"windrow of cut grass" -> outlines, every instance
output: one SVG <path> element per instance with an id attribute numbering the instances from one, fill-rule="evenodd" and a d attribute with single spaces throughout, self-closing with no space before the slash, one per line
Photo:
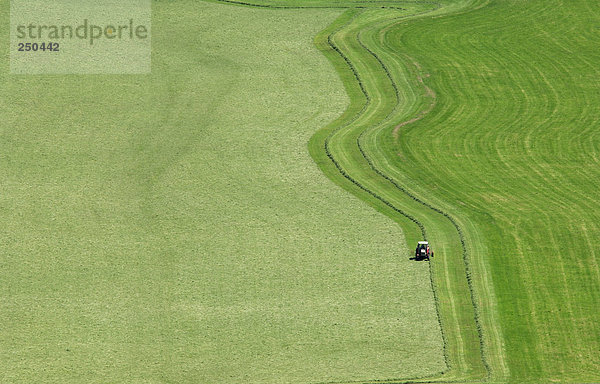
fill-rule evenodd
<path id="1" fill-rule="evenodd" d="M 462 256 L 463 249 L 460 234 L 452 222 L 435 216 L 441 212 L 433 210 L 413 195 L 408 194 L 397 185 L 392 183 L 374 168 L 360 147 L 360 139 L 366 127 L 392 121 L 403 111 L 396 93 L 398 87 L 389 75 L 379 58 L 362 42 L 361 37 L 391 22 L 397 22 L 397 15 L 379 15 L 375 14 L 353 19 L 341 29 L 327 38 L 327 43 L 341 51 L 346 64 L 350 63 L 346 69 L 348 80 L 357 79 L 357 86 L 348 90 L 357 104 L 362 106 L 358 114 L 347 121 L 334 123 L 324 141 L 325 152 L 340 174 L 353 184 L 351 188 L 366 191 L 370 200 L 376 199 L 392 211 L 392 217 L 400 215 L 397 219 L 407 227 L 417 225 L 419 231 L 407 237 L 411 244 L 424 237 L 436 244 L 438 252 L 437 271 L 433 270 L 432 275 L 439 300 L 440 318 L 445 334 L 445 353 L 448 364 L 452 369 L 443 376 L 445 380 L 456 378 L 480 378 L 486 375 L 485 358 L 482 359 L 481 340 L 476 331 L 477 324 L 465 267 Z M 315 136 L 311 144 L 317 148 L 321 146 L 319 136 Z M 312 157 L 319 158 L 315 150 Z"/>
<path id="2" fill-rule="evenodd" d="M 600 5 L 594 1 L 449 1 L 214 0 L 245 8 L 188 1 L 154 3 L 153 72 L 151 76 L 55 76 L 13 77 L 2 71 L 0 165 L 1 261 L 0 278 L 0 382 L 265 382 L 362 381 L 530 383 L 594 383 L 600 381 L 600 244 L 600 166 L 600 50 Z M 401 225 L 404 238 L 393 223 L 329 186 L 302 149 L 313 131 L 339 115 L 337 119 L 310 138 L 309 153 L 328 177 Z M 414 263 L 397 255 L 425 236 L 437 252 L 432 264 Z M 338 16 L 336 21 L 316 36 L 315 43 L 335 67 L 350 99 L 348 109 L 339 81 L 309 41 L 311 36 Z"/>

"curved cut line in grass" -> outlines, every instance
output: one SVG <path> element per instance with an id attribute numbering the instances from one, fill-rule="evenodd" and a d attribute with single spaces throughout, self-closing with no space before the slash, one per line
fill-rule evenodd
<path id="1" fill-rule="evenodd" d="M 453 217 L 446 212 L 424 201 L 399 184 L 392 178 L 376 167 L 362 145 L 362 140 L 368 128 L 359 135 L 357 142 L 357 146 L 361 154 L 373 171 L 391 183 L 394 187 L 420 204 L 447 218 L 455 228 L 458 233 L 461 242 L 463 261 L 465 265 L 467 281 L 469 285 L 469 291 L 471 295 L 471 300 L 475 313 L 475 321 L 480 342 L 480 347 L 481 359 L 486 369 L 487 381 L 491 376 L 491 368 L 487 360 L 485 349 L 483 331 L 480 320 L 480 312 L 477 302 L 472 280 L 472 270 L 463 230 Z M 419 112 L 418 116 L 410 120 L 403 122 L 395 127 L 393 132 L 397 134 L 397 130 L 402 126 L 406 125 L 419 120 L 432 110 L 435 105 L 435 92 L 430 88 L 424 84 L 422 74 L 417 75 L 418 82 L 424 86 L 428 95 L 432 95 L 434 100 L 425 110 Z M 365 46 L 358 35 L 357 38 L 362 47 L 374 57 L 381 66 L 393 87 L 396 95 L 396 104 L 400 103 L 398 88 L 389 70 L 377 54 Z M 415 219 L 415 221 L 422 230 L 423 238 L 428 241 L 425 229 L 421 223 Z M 444 355 L 448 369 L 449 367 L 446 352 L 446 342 L 444 339 Z M 361 88 L 370 104 L 370 97 L 365 89 L 362 85 Z M 387 121 L 393 114 L 393 110 L 388 115 L 380 125 Z M 413 60 L 413 63 L 420 71 L 421 67 L 417 62 Z M 432 280 L 433 294 L 437 296 L 435 286 Z M 358 73 L 356 73 L 357 78 L 361 81 Z M 433 276 L 432 270 L 429 276 Z"/>
<path id="2" fill-rule="evenodd" d="M 355 3 L 349 2 L 345 2 L 348 4 L 332 5 L 324 5 L 320 6 L 316 5 L 300 5 L 296 6 L 292 5 L 284 5 L 266 4 L 252 3 L 244 1 L 230 0 L 212 0 L 220 3 L 224 3 L 234 5 L 254 7 L 258 8 L 281 9 L 381 9 L 402 10 L 406 10 L 408 9 L 397 6 L 391 6 L 381 5 L 381 2 L 365 0 L 361 0 Z M 389 1 L 395 3 L 411 5 L 412 4 L 429 5 L 433 5 L 437 7 L 436 10 L 441 6 L 440 3 L 433 1 L 421 1 L 418 0 L 414 1 Z"/>
<path id="3" fill-rule="evenodd" d="M 356 13 L 337 28 L 327 35 L 326 41 L 328 48 L 334 51 L 352 73 L 355 81 L 364 97 L 362 108 L 342 124 L 335 124 L 326 137 L 321 142 L 325 155 L 334 166 L 337 173 L 355 186 L 393 211 L 409 220 L 418 226 L 423 240 L 428 238 L 424 224 L 413 215 L 403 210 L 370 188 L 364 185 L 344 169 L 331 150 L 330 143 L 336 133 L 350 126 L 363 116 L 371 104 L 372 99 L 356 67 L 349 58 L 333 41 L 333 36 L 347 26 L 366 9 L 381 8 L 396 10 L 406 10 L 406 8 L 374 6 L 364 2 L 346 6 L 285 6 L 269 4 L 259 4 L 230 0 L 215 0 L 221 3 L 252 7 L 276 9 L 308 9 L 312 8 L 333 9 L 354 9 Z M 380 121 L 372 121 L 370 126 L 366 126 L 359 135 L 356 141 L 356 147 L 373 172 L 414 201 L 432 211 L 445 217 L 455 229 L 461 242 L 462 255 L 469 292 L 479 341 L 479 350 L 481 361 L 485 369 L 485 381 L 489 381 L 492 375 L 492 370 L 486 357 L 483 331 L 473 283 L 469 257 L 462 228 L 451 215 L 421 199 L 403 187 L 399 183 L 376 167 L 361 143 L 365 133 L 371 128 L 376 128 L 391 120 L 399 108 L 400 100 L 398 86 L 381 58 L 363 43 L 358 32 L 356 39 L 362 48 L 377 61 L 394 90 L 396 100 L 394 108 Z M 441 330 L 445 370 L 437 374 L 408 379 L 374 380 L 370 382 L 401 382 L 405 383 L 452 382 L 464 382 L 465 378 L 452 380 L 443 380 L 441 377 L 450 371 L 452 367 L 448 357 L 447 338 L 441 318 L 439 299 L 432 264 L 429 263 L 430 281 L 434 297 L 436 313 Z M 396 124 L 392 134 L 397 140 L 399 128 L 420 120 L 434 108 L 436 103 L 436 94 L 424 81 L 420 66 L 415 60 L 410 59 L 417 70 L 417 82 L 423 87 L 426 96 L 432 99 L 428 106 L 417 113 L 415 117 Z M 441 9 L 441 3 L 425 1 L 414 2 L 400 2 L 406 4 L 422 4 L 433 5 L 431 9 L 400 16 L 387 21 L 391 25 Z M 318 165 L 320 161 L 315 157 L 315 153 L 310 152 Z M 320 135 L 316 134 L 311 140 L 311 144 Z M 321 169 L 332 179 L 332 175 L 326 172 L 320 164 Z M 320 47 L 321 51 L 327 56 L 327 52 Z M 343 121 L 343 116 L 339 120 Z"/>

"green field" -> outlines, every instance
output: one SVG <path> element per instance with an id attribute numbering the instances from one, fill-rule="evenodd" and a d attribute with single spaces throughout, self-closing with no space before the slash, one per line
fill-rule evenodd
<path id="1" fill-rule="evenodd" d="M 218 1 L 153 2 L 153 74 L 145 76 L 16 76 L 7 74 L 7 58 L 0 72 L 0 136 L 0 382 L 271 383 L 354 382 L 598 383 L 600 374 L 600 218 L 600 4 L 594 1 L 446 0 L 436 2 L 301 0 L 245 0 L 245 6 Z M 424 236 L 433 244 L 436 255 L 431 263 L 410 261 L 411 248 Z M 9 30 L 0 29 L 6 42 Z"/>

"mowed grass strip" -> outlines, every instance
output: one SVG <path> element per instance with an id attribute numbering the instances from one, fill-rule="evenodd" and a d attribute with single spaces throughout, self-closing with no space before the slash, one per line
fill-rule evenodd
<path id="1" fill-rule="evenodd" d="M 597 4 L 587 1 L 566 5 L 561 2 L 510 2 L 474 2 L 460 14 L 431 19 L 423 18 L 380 30 L 366 47 L 381 56 L 396 84 L 408 83 L 414 92 L 400 91 L 404 98 L 395 117 L 384 112 L 391 94 L 379 85 L 381 108 L 373 110 L 363 123 L 363 149 L 377 170 L 426 204 L 445 211 L 462 230 L 474 284 L 474 302 L 478 306 L 484 356 L 493 382 L 598 382 L 598 338 L 597 320 L 599 273 L 595 238 L 597 214 L 598 119 L 595 112 L 597 79 Z M 373 187 L 357 188 L 340 179 L 338 167 L 327 166 L 313 146 L 313 155 L 327 174 L 401 222 L 396 212 L 372 196 L 386 190 L 365 167 L 352 136 L 352 113 L 329 131 L 340 128 L 336 157 L 346 164 L 342 171 L 364 187 L 371 178 Z M 449 348 L 449 355 L 455 357 L 455 377 L 474 378 L 481 374 L 466 362 L 475 355 L 475 349 Z M 354 50 L 359 53 L 350 61 L 356 69 L 368 55 L 355 44 L 361 35 L 340 31 L 346 57 Z M 437 277 L 459 276 L 445 266 L 458 266 L 456 254 L 435 264 Z M 445 220 L 423 212 L 418 218 L 440 235 L 445 232 L 437 227 Z M 447 298 L 440 297 L 442 315 L 444 304 L 466 297 L 450 290 Z M 444 257 L 458 248 L 438 238 Z M 363 117 L 360 90 L 355 88 L 356 114 Z M 375 66 L 368 63 L 359 72 L 365 80 Z M 356 77 L 347 73 L 346 82 L 350 96 Z M 448 329 L 457 330 L 471 323 L 464 318 Z M 459 332 L 447 339 L 465 345 Z M 459 2 L 447 5 L 446 10 L 466 5 Z M 337 66 L 344 78 L 344 62 Z M 384 78 L 384 74 L 373 77 L 374 83 Z M 406 230 L 406 234 L 418 235 L 417 231 Z M 449 318 L 459 319 L 455 311 Z M 449 308 L 464 308 L 455 304 Z"/>
<path id="2" fill-rule="evenodd" d="M 311 153 L 323 171 L 341 186 L 359 195 L 379 210 L 389 215 L 402 224 L 412 244 L 423 237 L 428 227 L 429 239 L 437 243 L 439 259 L 434 272 L 432 286 L 438 286 L 439 310 L 440 319 L 445 333 L 445 357 L 450 371 L 444 368 L 441 380 L 485 378 L 490 372 L 489 363 L 484 352 L 484 343 L 479 312 L 474 309 L 475 294 L 467 279 L 471 272 L 458 227 L 437 209 L 433 209 L 378 173 L 358 145 L 365 130 L 379 127 L 410 115 L 423 101 L 418 96 L 407 103 L 404 97 L 412 92 L 412 85 L 405 82 L 412 74 L 402 63 L 399 68 L 387 67 L 374 51 L 381 51 L 380 32 L 414 17 L 430 14 L 437 14 L 474 4 L 459 2 L 442 6 L 437 3 L 411 4 L 411 10 L 403 12 L 366 9 L 360 6 L 347 13 L 317 37 L 317 45 L 331 60 L 341 74 L 352 102 L 344 115 L 312 138 L 310 146 Z M 398 72 L 404 77 L 402 82 L 392 76 L 391 71 Z M 397 65 L 407 58 L 394 57 L 393 64 Z M 289 3 L 295 7 L 301 3 Z"/>
<path id="3" fill-rule="evenodd" d="M 336 73 L 313 45 L 312 38 L 339 15 L 339 10 L 260 10 L 187 1 L 153 4 L 153 73 L 147 76 L 11 76 L 2 71 L 0 165 L 0 297 L 0 382 L 136 382 L 269 383 L 367 380 L 429 375 L 443 369 L 442 345 L 426 264 L 409 262 L 404 237 L 396 224 L 343 191 L 335 189 L 310 158 L 305 145 L 314 132 L 342 113 L 348 102 Z"/>
<path id="4" fill-rule="evenodd" d="M 337 121 L 323 132 L 315 136 L 312 141 L 313 155 L 327 174 L 346 188 L 354 191 L 377 208 L 393 217 L 406 228 L 411 244 L 422 238 L 423 234 L 417 229 L 417 223 L 425 229 L 429 240 L 436 244 L 437 256 L 434 271 L 434 284 L 438 289 L 440 315 L 446 338 L 446 352 L 450 370 L 438 378 L 443 380 L 464 379 L 484 379 L 487 375 L 486 360 L 482 353 L 482 342 L 478 334 L 478 327 L 472 301 L 473 295 L 467 282 L 467 269 L 457 228 L 446 217 L 404 191 L 401 186 L 393 184 L 374 169 L 359 146 L 362 134 L 367 130 L 400 121 L 422 103 L 420 97 L 413 103 L 407 103 L 404 94 L 409 93 L 413 84 L 402 88 L 407 82 L 392 77 L 389 71 L 400 72 L 404 77 L 412 75 L 397 58 L 390 62 L 400 68 L 390 66 L 389 56 L 385 58 L 387 66 L 375 51 L 381 51 L 380 46 L 379 32 L 408 19 L 406 15 L 380 11 L 368 10 L 360 13 L 328 37 L 321 38 L 324 52 L 328 53 L 327 45 L 331 45 L 344 56 L 340 59 L 339 52 L 332 52 L 331 58 L 346 81 L 347 90 L 356 106 L 354 118 L 351 113 L 346 120 Z M 324 141 L 327 155 L 335 162 L 335 167 L 327 166 L 327 159 L 320 159 L 319 150 Z M 416 9 L 410 17 L 415 17 L 429 11 Z M 344 183 L 341 174 L 348 178 Z M 436 11 L 430 4 L 430 12 Z"/>

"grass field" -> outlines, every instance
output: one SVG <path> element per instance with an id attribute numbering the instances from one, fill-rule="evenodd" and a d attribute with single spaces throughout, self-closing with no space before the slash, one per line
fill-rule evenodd
<path id="1" fill-rule="evenodd" d="M 349 11 L 316 40 L 340 72 L 353 102 L 345 115 L 311 140 L 312 155 L 329 176 L 402 224 L 410 244 L 422 231 L 440 250 L 433 268 L 451 370 L 443 378 L 497 382 L 599 382 L 598 286 L 600 282 L 595 237 L 597 214 L 598 115 L 593 109 L 598 93 L 597 42 L 598 7 L 596 3 L 528 2 L 505 2 L 444 5 L 426 16 L 403 20 L 388 12 L 360 9 Z"/>
<path id="2" fill-rule="evenodd" d="M 412 263 L 402 232 L 395 223 L 331 184 L 314 163 L 305 147 L 315 131 L 340 115 L 349 103 L 336 72 L 312 43 L 315 35 L 338 17 L 343 10 L 262 10 L 188 1 L 153 4 L 153 73 L 148 76 L 12 76 L 1 72 L 0 211 L 0 382 L 5 383 L 130 383 L 269 383 L 365 380 L 427 375 L 444 370 L 442 342 L 426 263 Z"/>
<path id="3" fill-rule="evenodd" d="M 599 237 L 600 93 L 600 7 L 598 2 L 445 0 L 440 2 L 246 0 L 244 5 L 184 2 L 154 2 L 153 71 L 150 77 L 14 77 L 1 71 L 0 216 L 2 230 L 0 284 L 0 382 L 228 382 L 251 383 L 372 381 L 526 383 L 600 383 L 600 247 L 594 240 Z M 410 262 L 408 246 L 424 236 L 433 243 L 436 255 L 432 263 Z M 377 210 L 373 210 L 345 191 L 352 192 Z M 318 168 L 343 189 L 335 189 Z"/>

